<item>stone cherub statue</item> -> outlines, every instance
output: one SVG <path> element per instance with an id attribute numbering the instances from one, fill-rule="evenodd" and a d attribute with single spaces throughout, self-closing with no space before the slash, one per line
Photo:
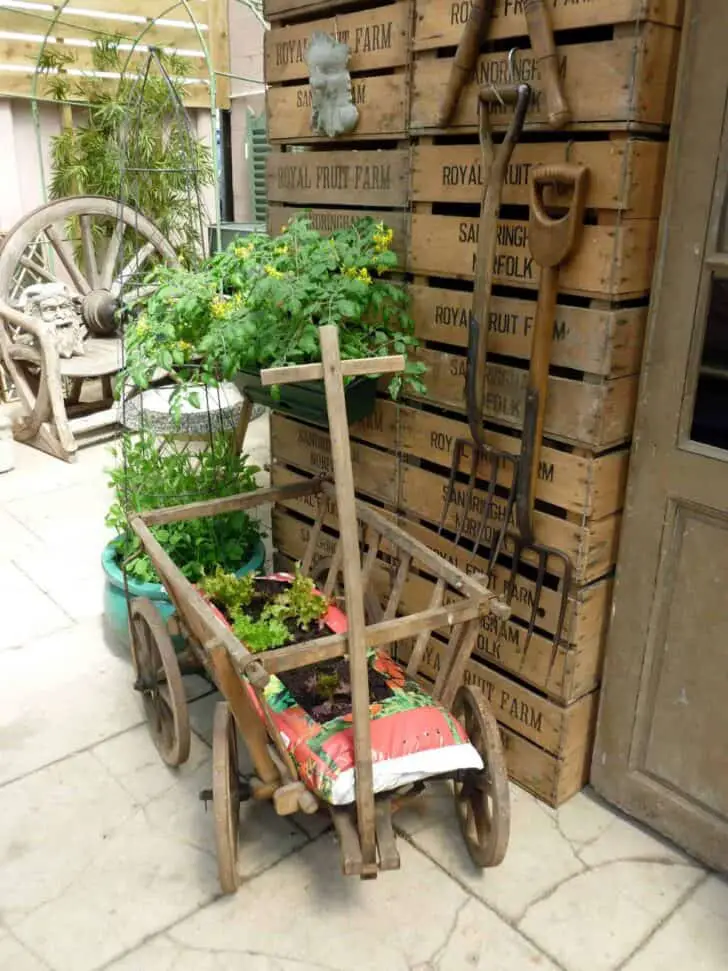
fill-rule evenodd
<path id="1" fill-rule="evenodd" d="M 24 289 L 18 302 L 18 308 L 27 315 L 41 320 L 52 328 L 54 340 L 60 357 L 69 358 L 85 354 L 84 340 L 88 333 L 82 319 L 81 310 L 81 298 L 71 294 L 67 286 L 61 281 L 30 285 Z"/>
<path id="2" fill-rule="evenodd" d="M 312 102 L 312 131 L 332 137 L 352 131 L 358 122 L 358 111 L 352 101 L 351 79 L 347 67 L 350 51 L 348 45 L 322 32 L 314 32 L 309 43 L 307 54 Z"/>

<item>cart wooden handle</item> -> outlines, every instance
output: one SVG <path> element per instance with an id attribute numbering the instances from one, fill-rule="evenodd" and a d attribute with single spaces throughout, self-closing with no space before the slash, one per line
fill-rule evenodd
<path id="1" fill-rule="evenodd" d="M 390 355 L 387 356 L 346 360 L 341 362 L 341 375 L 347 377 L 403 372 L 405 368 L 405 358 L 401 355 Z M 310 363 L 312 364 L 295 365 L 270 368 L 261 370 L 261 384 L 264 386 L 286 384 L 295 382 L 323 380 L 324 375 L 323 363 Z"/>

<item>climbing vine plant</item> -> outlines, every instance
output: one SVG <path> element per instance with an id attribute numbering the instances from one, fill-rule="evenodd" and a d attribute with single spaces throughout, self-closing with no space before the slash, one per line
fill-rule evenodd
<path id="1" fill-rule="evenodd" d="M 115 87 L 106 80 L 93 75 L 77 76 L 67 73 L 75 64 L 75 54 L 54 48 L 44 50 L 39 65 L 50 96 L 59 103 L 82 102 L 87 108 L 76 110 L 73 127 L 67 127 L 52 140 L 50 196 L 55 199 L 75 194 L 101 195 L 122 200 L 152 220 L 175 244 L 184 262 L 193 263 L 200 249 L 200 218 L 198 193 L 189 190 L 195 180 L 199 189 L 214 182 L 214 171 L 210 148 L 180 120 L 179 112 L 188 68 L 185 59 L 172 53 L 156 52 L 165 74 L 149 71 L 141 84 L 134 70 L 124 75 L 127 52 L 121 49 L 124 37 L 97 37 L 92 52 L 93 71 L 122 75 Z"/>

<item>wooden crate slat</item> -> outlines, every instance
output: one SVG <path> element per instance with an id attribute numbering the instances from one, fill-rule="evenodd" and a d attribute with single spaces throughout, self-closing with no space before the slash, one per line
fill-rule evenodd
<path id="1" fill-rule="evenodd" d="M 323 233 L 330 233 L 339 228 L 347 227 L 358 219 L 371 216 L 393 230 L 392 248 L 403 263 L 405 255 L 407 242 L 406 228 L 408 223 L 405 212 L 349 209 L 313 209 L 305 213 L 310 220 L 314 228 Z M 268 209 L 268 231 L 272 234 L 278 234 L 289 220 L 303 210 L 288 206 L 270 205 Z"/>
<path id="2" fill-rule="evenodd" d="M 583 742 L 561 758 L 545 751 L 516 733 L 499 724 L 500 732 L 510 778 L 520 786 L 556 809 L 583 788 L 589 778 L 592 744 L 591 735 L 585 736 Z"/>
<path id="3" fill-rule="evenodd" d="M 609 309 L 581 308 L 558 305 L 550 360 L 553 366 L 566 367 L 595 375 L 615 377 L 639 373 L 647 308 Z M 472 304 L 472 292 L 413 284 L 409 287 L 411 298 L 411 314 L 415 321 L 415 332 L 420 339 L 463 348 L 467 346 L 469 317 Z M 488 325 L 488 352 L 518 358 L 529 358 L 532 341 L 536 302 L 531 300 L 493 295 Z"/>
<path id="4" fill-rule="evenodd" d="M 274 22 L 279 20 L 305 16 L 310 17 L 314 16 L 319 17 L 325 13 L 338 11 L 338 9 L 351 3 L 351 0 L 263 0 L 263 11 L 265 19 Z"/>
<path id="5" fill-rule="evenodd" d="M 558 440 L 592 449 L 601 450 L 628 442 L 632 432 L 638 377 L 634 375 L 611 380 L 583 381 L 553 376 L 549 378 L 545 420 L 545 434 Z M 518 368 L 492 363 L 487 365 L 484 401 L 484 417 L 513 428 L 522 428 L 524 399 L 527 372 Z M 467 368 L 466 358 L 427 348 L 419 348 L 417 357 L 426 364 L 428 369 L 424 377 L 428 392 L 427 401 L 461 412 L 465 411 L 464 391 Z"/>
<path id="6" fill-rule="evenodd" d="M 359 111 L 359 118 L 355 131 L 347 135 L 347 140 L 402 135 L 406 128 L 406 102 L 407 80 L 405 72 L 393 74 L 354 78 L 352 82 L 352 98 Z M 309 84 L 268 88 L 266 96 L 269 137 L 270 142 L 282 141 L 299 142 L 322 142 L 331 146 L 331 139 L 314 134 L 311 130 L 311 97 Z"/>
<path id="7" fill-rule="evenodd" d="M 560 163 L 568 156 L 570 162 L 586 165 L 589 169 L 587 208 L 624 211 L 632 218 L 658 218 L 661 204 L 661 187 L 666 157 L 666 144 L 637 138 L 613 138 L 602 142 L 571 142 L 567 148 L 563 143 L 521 143 L 516 146 L 506 174 L 503 192 L 503 203 L 507 205 L 529 205 L 530 171 L 537 165 Z M 414 145 L 412 162 L 412 199 L 417 202 L 468 203 L 480 204 L 482 192 L 481 152 L 477 144 L 461 145 Z M 558 197 L 547 195 L 547 202 L 559 203 Z"/>
<path id="8" fill-rule="evenodd" d="M 683 5 L 681 0 L 619 0 L 593 0 L 587 3 L 565 3 L 552 0 L 549 5 L 553 29 L 557 31 L 625 23 L 650 21 L 675 26 L 681 23 Z M 414 41 L 415 50 L 423 50 L 457 45 L 470 12 L 470 3 L 466 0 L 418 0 Z M 496 0 L 493 6 L 492 18 L 487 35 L 487 40 L 524 37 L 528 34 L 522 0 Z"/>
<path id="9" fill-rule="evenodd" d="M 535 498 L 589 519 L 599 519 L 621 509 L 629 455 L 628 447 L 599 456 L 581 456 L 543 444 L 541 452 Z M 349 427 L 352 438 L 365 443 L 399 451 L 403 454 L 438 464 L 449 471 L 456 438 L 471 439 L 467 423 L 431 412 L 397 404 L 384 398 L 379 398 L 373 415 Z M 485 439 L 492 447 L 517 455 L 520 448 L 520 438 L 486 430 Z M 497 482 L 507 488 L 512 480 L 510 467 L 502 464 Z M 491 478 L 490 462 L 482 460 L 478 468 L 479 478 L 486 480 Z M 469 447 L 462 457 L 460 469 L 464 474 L 470 472 L 471 454 Z"/>
<path id="10" fill-rule="evenodd" d="M 575 581 L 582 584 L 597 579 L 608 573 L 615 564 L 621 515 L 616 514 L 588 524 L 576 524 L 536 510 L 532 516 L 535 541 L 565 552 L 572 561 Z M 401 508 L 408 513 L 437 526 L 441 520 L 443 506 L 447 492 L 447 477 L 414 466 L 404 466 L 401 471 Z M 475 490 L 469 514 L 465 515 L 466 484 L 460 483 L 455 486 L 455 494 L 444 525 L 451 531 L 461 528 L 464 536 L 473 540 L 479 535 L 483 511 L 487 508 L 487 496 L 484 488 Z M 500 530 L 505 512 L 505 499 L 494 498 L 484 535 L 484 542 L 488 543 Z M 522 555 L 525 562 L 536 565 L 536 557 L 529 551 Z M 555 574 L 561 575 L 562 565 L 554 563 L 551 568 Z"/>
<path id="11" fill-rule="evenodd" d="M 604 628 L 604 616 L 611 597 L 612 579 L 606 578 L 586 585 L 574 585 L 570 592 L 563 637 L 565 643 L 585 643 L 601 636 Z M 487 568 L 487 561 L 482 557 L 473 558 L 470 552 L 461 546 L 456 547 L 448 537 L 441 535 L 431 526 L 403 516 L 395 517 L 394 513 L 383 512 L 395 520 L 406 531 L 443 557 L 467 572 L 475 571 L 484 572 Z M 512 605 L 513 615 L 528 623 L 533 604 L 535 585 L 533 581 L 519 574 L 516 579 Z M 546 586 L 543 590 L 538 610 L 538 625 L 540 629 L 554 633 L 561 603 L 560 594 Z M 309 497 L 287 500 L 279 505 L 311 520 L 317 515 L 317 501 Z M 308 478 L 307 474 L 284 467 L 279 458 L 270 471 L 275 485 L 284 485 Z M 510 569 L 499 564 L 494 568 L 493 589 L 499 595 L 503 595 L 510 576 Z M 332 504 L 327 510 L 326 526 L 336 529 L 335 511 Z"/>
<path id="12" fill-rule="evenodd" d="M 274 26 L 265 34 L 264 45 L 265 80 L 269 84 L 297 80 L 308 80 L 309 72 L 306 60 L 307 47 L 313 33 L 317 31 L 336 36 L 350 47 L 348 69 L 351 74 L 404 65 L 407 61 L 409 44 L 410 8 L 408 0 L 386 6 L 330 16 L 324 19 L 283 27 Z"/>
<path id="13" fill-rule="evenodd" d="M 546 751 L 561 757 L 578 747 L 589 732 L 596 714 L 597 692 L 589 693 L 566 707 L 544 697 L 476 658 L 472 658 L 466 668 L 464 682 L 480 689 L 490 704 L 499 723 L 534 743 Z M 432 638 L 425 653 L 423 671 L 427 677 L 434 679 L 443 663 L 447 647 L 442 641 Z M 405 647 L 402 653 L 405 659 L 409 650 Z"/>
<path id="14" fill-rule="evenodd" d="M 401 150 L 383 151 L 343 151 L 272 153 L 267 158 L 267 189 L 269 202 L 305 205 L 352 205 L 401 208 L 408 206 L 409 153 Z"/>
<path id="15" fill-rule="evenodd" d="M 361 493 L 389 504 L 399 506 L 408 513 L 436 525 L 440 522 L 447 489 L 447 476 L 409 465 L 398 466 L 397 456 L 354 443 L 352 447 L 352 463 Z M 576 524 L 536 509 L 533 519 L 534 534 L 537 541 L 564 551 L 572 559 L 576 582 L 587 582 L 603 576 L 614 566 L 620 517 L 617 513 L 598 521 Z M 285 461 L 298 468 L 317 474 L 330 474 L 331 467 L 329 439 L 327 433 L 279 416 L 273 416 L 271 427 L 272 455 L 285 457 Z M 475 489 L 473 507 L 463 521 L 466 485 L 457 483 L 445 526 L 452 531 L 462 526 L 463 535 L 472 539 L 478 535 L 482 513 L 487 501 L 484 489 Z M 497 496 L 492 502 L 484 542 L 489 542 L 493 530 L 498 530 L 505 514 L 505 500 Z M 535 563 L 534 554 L 526 553 L 523 561 Z"/>
<path id="16" fill-rule="evenodd" d="M 525 628 L 512 620 L 502 621 L 489 614 L 481 622 L 475 653 L 484 660 L 506 671 L 510 671 L 560 703 L 570 703 L 597 687 L 599 682 L 603 639 L 598 632 L 587 640 L 582 638 L 567 651 L 559 651 L 551 668 L 552 638 L 534 633 L 524 659 Z M 313 525 L 310 520 L 302 520 L 277 507 L 273 515 L 275 546 L 295 561 L 301 561 Z M 429 578 L 412 572 L 403 590 L 402 611 L 411 613 L 427 609 L 436 584 Z M 376 574 L 372 578 L 373 586 L 384 600 L 388 595 L 392 575 L 379 562 Z M 319 538 L 314 562 L 332 555 L 336 545 L 336 536 L 324 531 Z"/>
<path id="17" fill-rule="evenodd" d="M 563 292 L 592 298 L 623 299 L 644 297 L 650 289 L 657 230 L 657 220 L 626 220 L 618 225 L 587 225 L 583 229 L 579 248 L 571 260 L 560 268 L 559 289 Z M 411 219 L 410 270 L 420 275 L 473 279 L 479 227 L 477 218 L 413 212 Z M 498 225 L 498 243 L 494 265 L 494 282 L 537 290 L 540 272 L 528 249 L 528 224 L 526 220 L 500 219 Z"/>
<path id="18" fill-rule="evenodd" d="M 678 52 L 679 30 L 655 24 L 644 24 L 639 31 L 627 30 L 624 35 L 608 41 L 559 47 L 558 54 L 565 95 L 570 105 L 575 125 L 617 128 L 632 125 L 667 126 L 670 122 L 674 83 L 674 69 Z M 411 126 L 412 132 L 436 128 L 438 107 L 452 65 L 449 58 L 417 59 L 414 66 Z M 482 84 L 507 84 L 509 68 L 507 52 L 481 55 L 472 81 L 466 86 L 449 130 L 460 128 L 476 129 L 477 121 L 477 90 Z M 527 118 L 527 127 L 546 125 L 546 106 L 537 64 L 531 50 L 522 50 L 517 57 L 515 78 L 532 84 L 534 90 Z M 507 127 L 511 108 L 495 106 L 490 109 L 494 127 Z"/>

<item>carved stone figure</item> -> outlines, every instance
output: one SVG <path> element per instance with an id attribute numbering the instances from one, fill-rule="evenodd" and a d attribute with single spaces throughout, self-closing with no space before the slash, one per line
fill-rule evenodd
<path id="1" fill-rule="evenodd" d="M 332 137 L 350 132 L 355 128 L 358 121 L 358 111 L 352 101 L 351 79 L 347 67 L 350 51 L 348 45 L 337 40 L 325 33 L 313 32 L 307 53 L 312 101 L 312 131 Z"/>
<path id="2" fill-rule="evenodd" d="M 81 316 L 81 298 L 72 294 L 64 283 L 54 283 L 33 284 L 22 292 L 18 305 L 19 309 L 29 316 L 41 320 L 52 330 L 59 357 L 68 358 L 85 354 L 84 340 L 88 333 Z"/>

